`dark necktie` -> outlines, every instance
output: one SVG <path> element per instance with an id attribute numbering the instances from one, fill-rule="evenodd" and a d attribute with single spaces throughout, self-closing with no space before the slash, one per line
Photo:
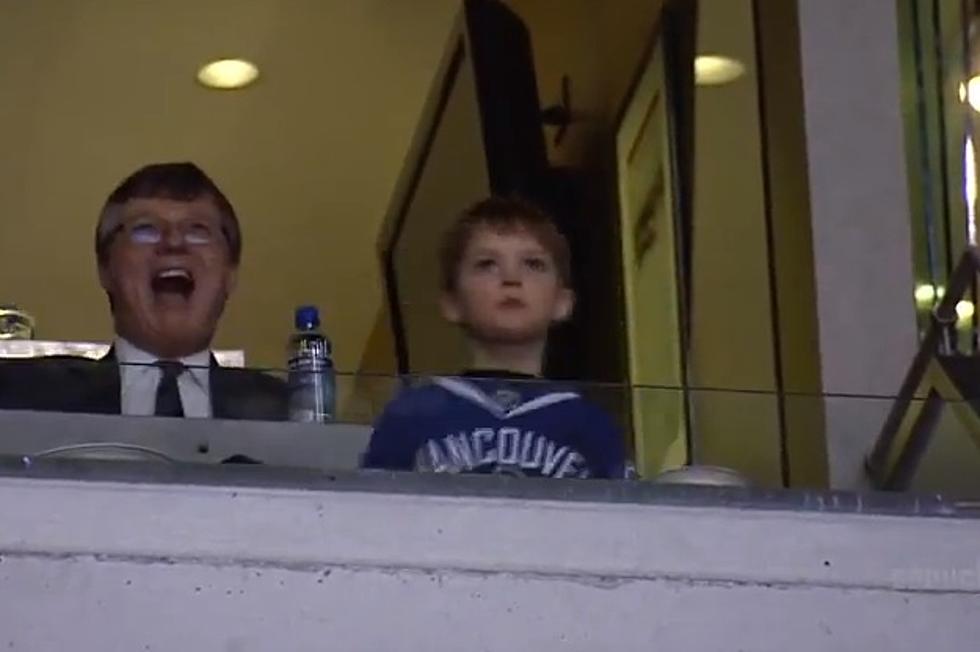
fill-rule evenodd
<path id="1" fill-rule="evenodd" d="M 160 360 L 155 364 L 161 369 L 161 377 L 156 391 L 155 416 L 176 417 L 184 417 L 184 411 L 179 390 L 178 379 L 187 368 L 180 362 L 174 361 Z"/>

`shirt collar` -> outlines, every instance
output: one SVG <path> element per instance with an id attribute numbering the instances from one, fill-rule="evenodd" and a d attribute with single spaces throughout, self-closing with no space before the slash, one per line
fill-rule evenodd
<path id="1" fill-rule="evenodd" d="M 161 358 L 141 349 L 124 338 L 118 336 L 114 343 L 114 350 L 117 361 L 123 365 L 145 365 L 149 366 L 154 364 Z M 212 357 L 211 351 L 207 349 L 179 359 L 187 367 L 191 375 L 200 386 L 208 387 L 208 374 Z"/>

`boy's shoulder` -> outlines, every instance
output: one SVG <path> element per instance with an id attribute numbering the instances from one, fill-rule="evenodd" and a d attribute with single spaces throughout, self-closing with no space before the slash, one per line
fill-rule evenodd
<path id="1" fill-rule="evenodd" d="M 422 377 L 404 378 L 401 388 L 395 396 L 387 405 L 385 409 L 391 416 L 415 416 L 428 413 L 438 413 L 446 408 L 449 403 L 446 393 L 434 382 L 434 378 Z"/>

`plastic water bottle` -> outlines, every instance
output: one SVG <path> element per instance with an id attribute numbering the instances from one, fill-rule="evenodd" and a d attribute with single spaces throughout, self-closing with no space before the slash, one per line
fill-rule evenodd
<path id="1" fill-rule="evenodd" d="M 289 412 L 291 421 L 310 422 L 327 422 L 333 420 L 335 405 L 335 377 L 331 354 L 331 344 L 321 331 L 318 311 L 315 306 L 300 306 L 295 313 L 295 332 L 290 338 L 288 367 L 289 371 Z"/>

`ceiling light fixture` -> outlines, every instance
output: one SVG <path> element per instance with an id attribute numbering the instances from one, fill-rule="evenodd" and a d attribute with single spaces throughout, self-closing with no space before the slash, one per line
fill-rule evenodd
<path id="1" fill-rule="evenodd" d="M 210 62 L 201 67 L 197 74 L 198 81 L 203 85 L 209 88 L 223 90 L 241 89 L 255 82 L 259 75 L 258 67 L 249 61 L 242 59 L 222 59 Z"/>
<path id="2" fill-rule="evenodd" d="M 695 83 L 700 86 L 714 86 L 726 84 L 734 81 L 745 74 L 745 65 L 733 58 L 719 55 L 700 55 L 695 58 Z"/>

